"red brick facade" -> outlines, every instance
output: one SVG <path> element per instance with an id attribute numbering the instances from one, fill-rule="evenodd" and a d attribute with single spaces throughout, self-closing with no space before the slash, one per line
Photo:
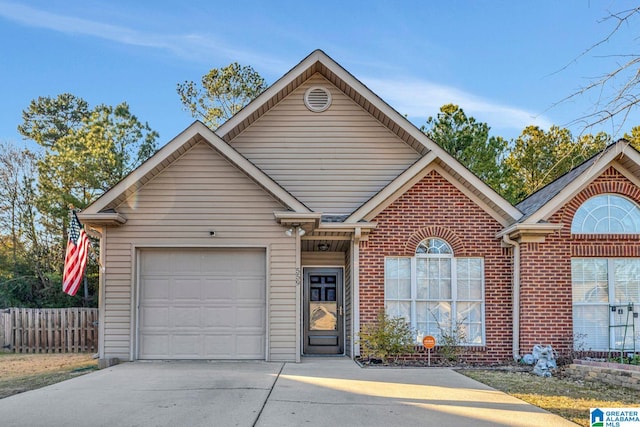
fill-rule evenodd
<path id="1" fill-rule="evenodd" d="M 571 257 L 640 257 L 640 235 L 571 235 L 571 224 L 576 210 L 588 199 L 599 194 L 610 193 L 623 195 L 640 204 L 640 189 L 614 168 L 610 167 L 547 220 L 551 223 L 563 225 L 562 229 L 546 237 L 544 242 L 521 244 L 521 322 L 520 349 L 521 355 L 530 352 L 534 344 L 551 344 L 561 355 L 570 352 L 573 346 L 572 299 L 571 276 Z"/>
<path id="2" fill-rule="evenodd" d="M 450 243 L 456 257 L 474 256 L 484 258 L 485 288 L 485 346 L 471 349 L 465 356 L 467 361 L 474 363 L 496 363 L 511 359 L 512 349 L 512 250 L 503 247 L 496 234 L 504 228 L 498 222 L 438 173 L 431 172 L 373 219 L 378 225 L 366 242 L 362 242 L 360 248 L 360 318 L 362 324 L 373 322 L 380 310 L 384 309 L 384 264 L 386 256 L 413 256 L 418 243 L 429 237 L 438 237 Z M 575 212 L 584 201 L 598 194 L 613 193 L 625 196 L 640 204 L 640 189 L 616 170 L 612 166 L 547 219 L 549 223 L 564 225 L 561 229 L 547 236 L 543 243 L 521 243 L 520 356 L 531 352 L 535 344 L 552 345 L 561 356 L 569 353 L 573 346 L 571 257 L 640 257 L 640 235 L 571 235 L 571 223 Z M 427 357 L 423 352 L 412 358 Z"/>
<path id="3" fill-rule="evenodd" d="M 494 236 L 504 228 L 498 222 L 438 173 L 431 172 L 372 220 L 378 224 L 367 241 L 360 244 L 360 319 L 362 324 L 373 322 L 379 312 L 384 309 L 384 264 L 386 256 L 414 256 L 417 245 L 423 240 L 430 237 L 441 238 L 450 244 L 456 257 L 484 257 L 485 281 L 485 309 L 486 345 L 469 353 L 468 358 L 473 362 L 494 363 L 510 359 L 512 350 L 511 293 L 512 261 L 511 250 L 502 247 L 500 239 Z"/>

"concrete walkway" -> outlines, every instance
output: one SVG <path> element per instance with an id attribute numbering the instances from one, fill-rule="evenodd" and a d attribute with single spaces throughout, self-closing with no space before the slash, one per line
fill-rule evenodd
<path id="1" fill-rule="evenodd" d="M 576 426 L 574 424 L 447 369 L 435 368 L 411 369 L 361 368 L 347 358 L 305 358 L 302 363 L 234 362 L 145 362 L 127 363 L 92 373 L 48 387 L 0 399 L 0 426 L 295 426 L 419 426 Z"/>

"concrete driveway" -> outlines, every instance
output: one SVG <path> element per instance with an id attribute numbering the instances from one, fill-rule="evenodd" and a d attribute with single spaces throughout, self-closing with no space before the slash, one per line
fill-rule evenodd
<path id="1" fill-rule="evenodd" d="M 0 426 L 308 426 L 339 426 L 343 425 L 390 426 L 426 425 L 443 426 L 576 426 L 574 424 L 447 369 L 434 368 L 408 369 L 361 368 L 348 358 L 305 358 L 302 363 L 234 362 L 147 362 L 125 363 L 51 386 L 13 396 L 0 400 Z"/>

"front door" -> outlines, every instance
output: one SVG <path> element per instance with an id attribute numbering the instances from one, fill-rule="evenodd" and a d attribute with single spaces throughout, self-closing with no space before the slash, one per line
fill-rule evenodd
<path id="1" fill-rule="evenodd" d="M 304 354 L 343 354 L 344 350 L 343 323 L 343 270 L 339 268 L 305 268 L 304 273 L 304 333 L 304 343 L 303 347 Z"/>

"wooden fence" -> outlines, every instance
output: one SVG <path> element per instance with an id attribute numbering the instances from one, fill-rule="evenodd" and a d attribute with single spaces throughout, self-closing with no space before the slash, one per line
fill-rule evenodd
<path id="1" fill-rule="evenodd" d="M 17 353 L 58 353 L 81 352 L 98 352 L 98 308 L 69 308 L 47 309 L 10 308 L 8 309 L 0 309 L 0 348 Z"/>

